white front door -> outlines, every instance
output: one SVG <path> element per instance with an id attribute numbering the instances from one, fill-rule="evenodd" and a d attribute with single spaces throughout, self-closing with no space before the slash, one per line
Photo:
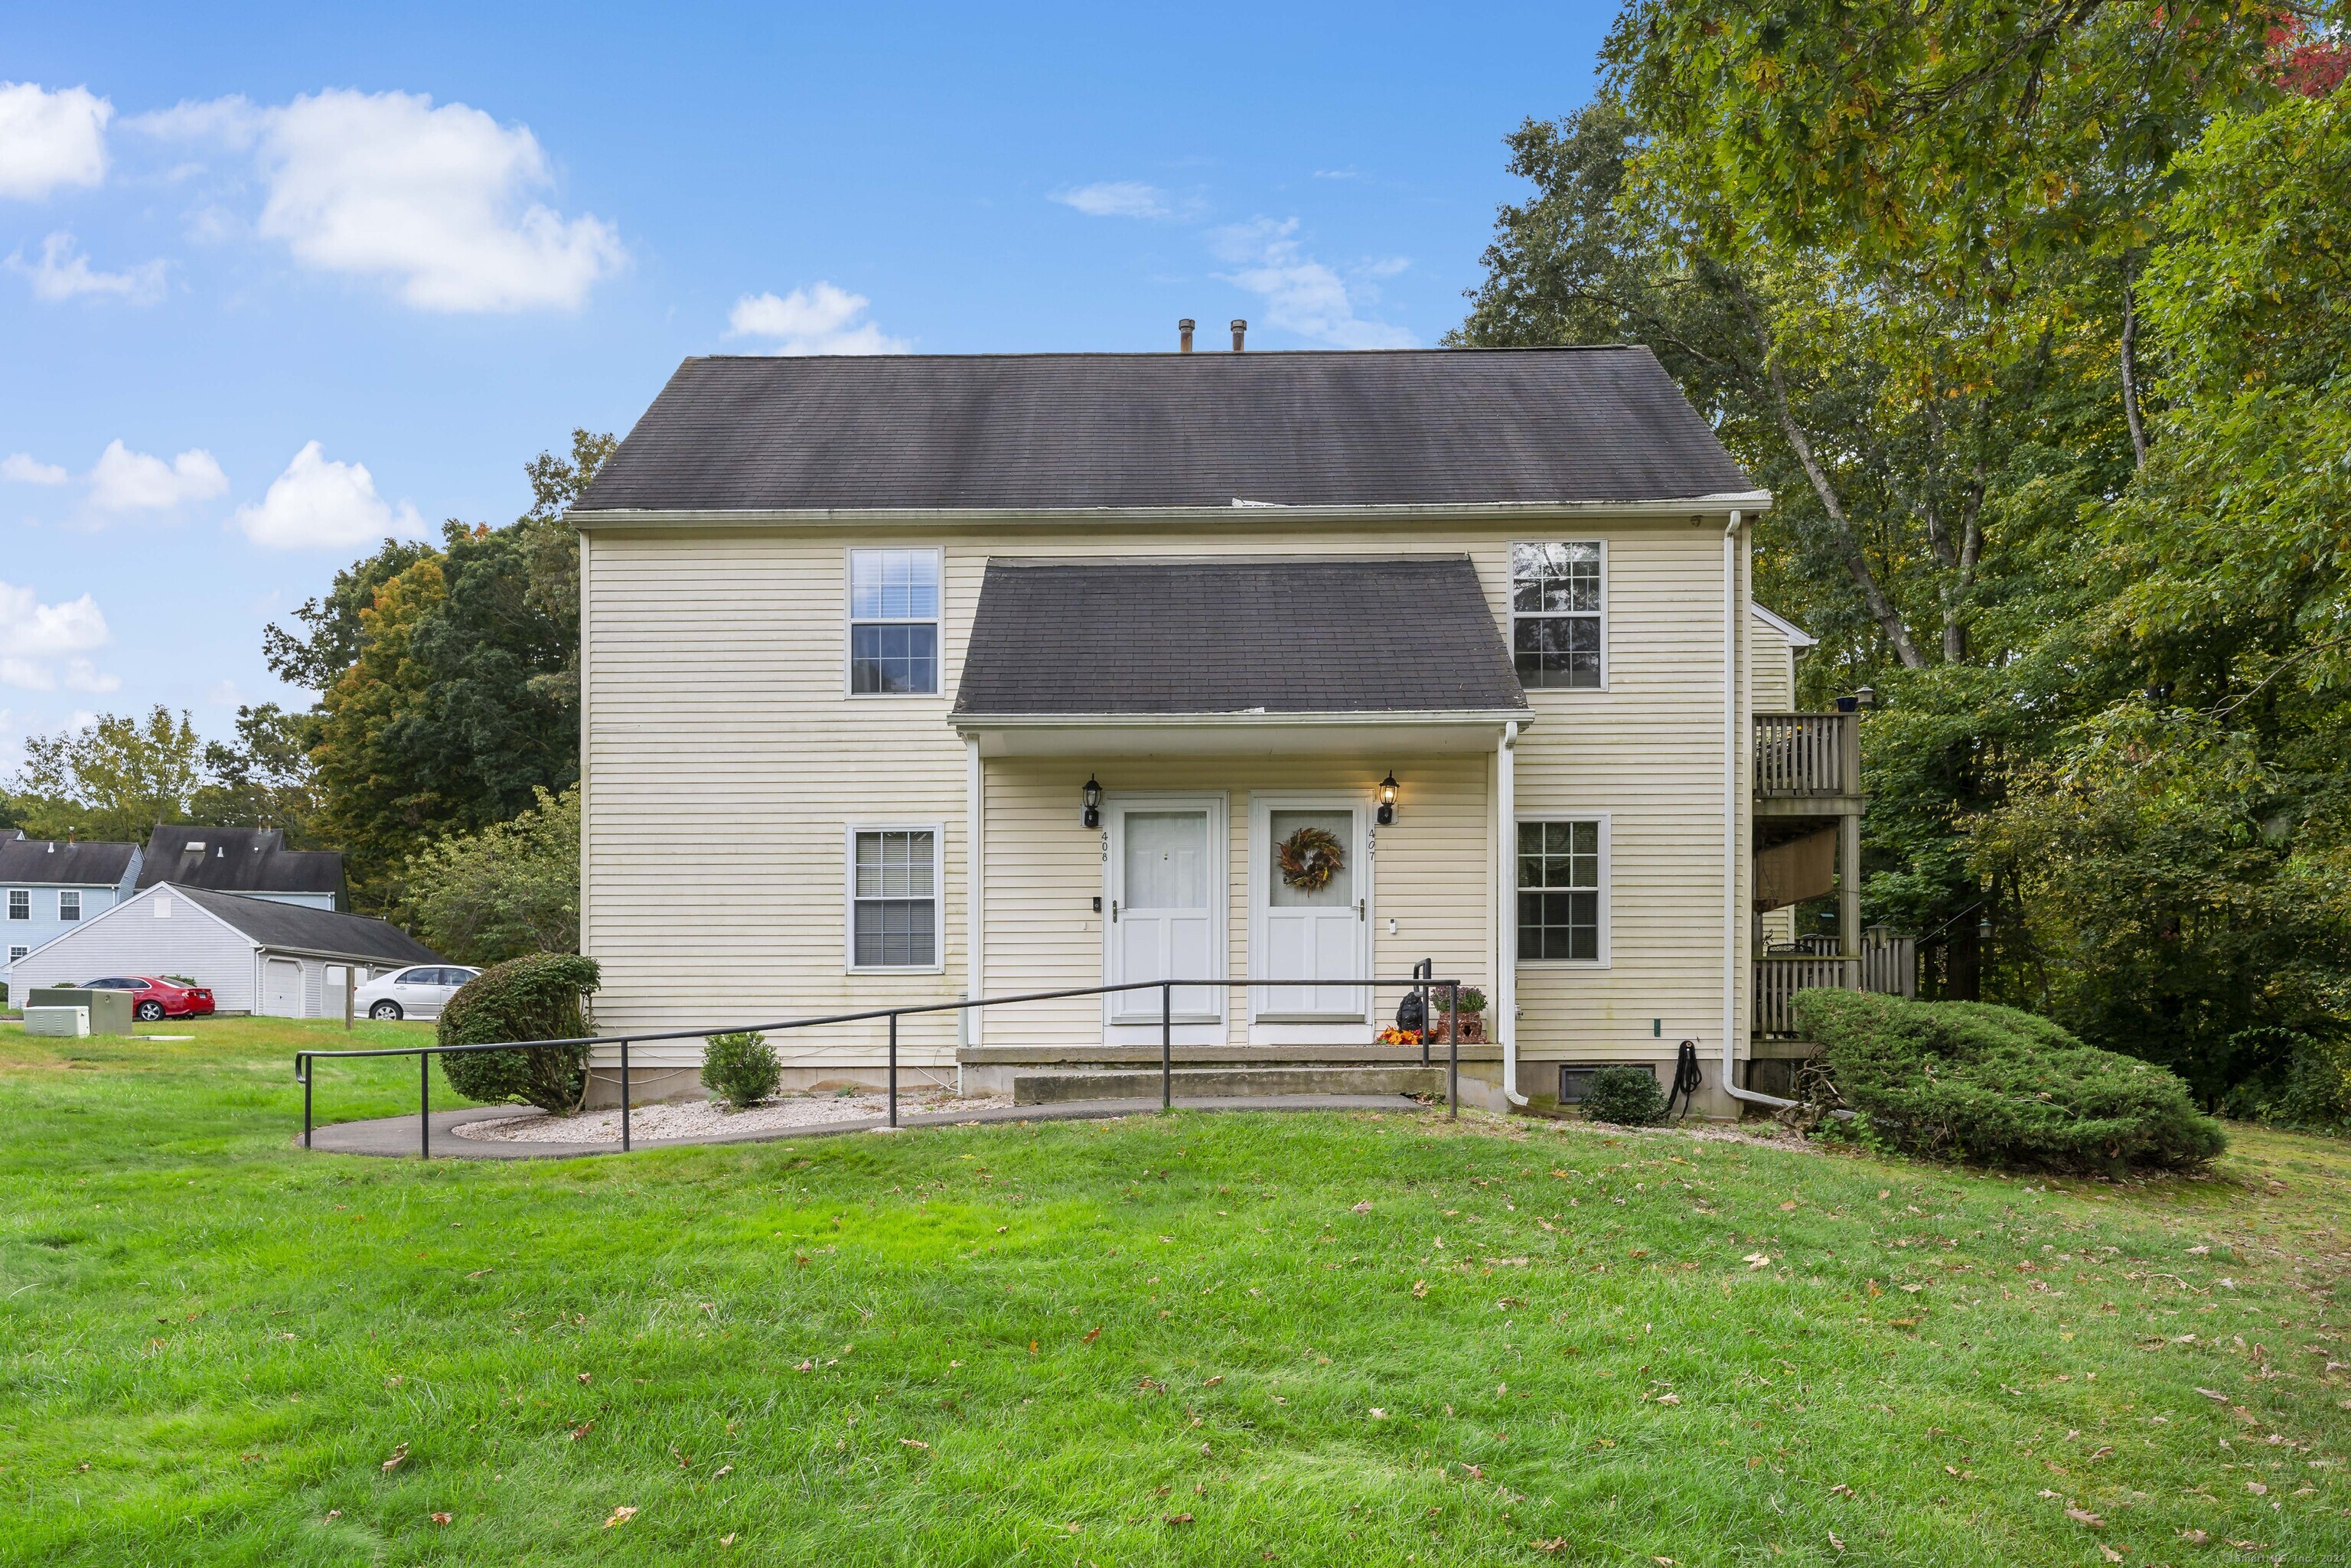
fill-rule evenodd
<path id="1" fill-rule="evenodd" d="M 1251 987 L 1252 1030 L 1270 1030 L 1301 1044 L 1327 1036 L 1332 1043 L 1353 1043 L 1368 1036 L 1369 988 L 1359 983 L 1369 978 L 1371 872 L 1365 805 L 1345 798 L 1258 797 L 1252 807 L 1252 974 L 1280 980 L 1316 982 Z"/>
<path id="2" fill-rule="evenodd" d="M 1107 805 L 1105 852 L 1105 984 L 1166 979 L 1214 979 L 1223 975 L 1223 802 L 1201 798 L 1138 798 Z M 1158 1024 L 1164 1001 L 1161 990 L 1144 989 L 1112 994 L 1105 1018 L 1115 1028 Z M 1176 987 L 1170 999 L 1176 1022 L 1214 1022 L 1222 1017 L 1221 997 L 1214 987 Z"/>

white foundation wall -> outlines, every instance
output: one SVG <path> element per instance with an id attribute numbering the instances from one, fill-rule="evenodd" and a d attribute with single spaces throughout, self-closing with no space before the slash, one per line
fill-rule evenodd
<path id="1" fill-rule="evenodd" d="M 1606 690 L 1531 693 L 1537 718 L 1516 754 L 1519 818 L 1604 815 L 1610 821 L 1608 959 L 1604 967 L 1524 965 L 1519 971 L 1521 1087 L 1548 1088 L 1551 1059 L 1666 1057 L 1687 1037 L 1719 1059 L 1724 937 L 1723 515 L 1689 521 L 1574 516 L 1512 525 L 1280 528 L 1259 516 L 1231 526 L 992 527 L 984 530 L 807 528 L 591 528 L 583 533 L 583 948 L 604 966 L 599 1027 L 617 1032 L 789 1018 L 955 998 L 969 986 L 966 747 L 946 719 L 989 556 L 1468 553 L 1505 629 L 1512 540 L 1601 540 L 1606 548 Z M 1091 769 L 1113 789 L 1228 789 L 1230 972 L 1246 967 L 1248 793 L 1253 789 L 1365 788 L 1393 766 L 1405 788 L 1401 823 L 1383 835 L 1376 961 L 1383 972 L 1428 956 L 1495 990 L 1498 848 L 1491 756 L 1419 758 L 1396 755 L 1337 758 L 997 758 L 987 761 L 986 990 L 998 995 L 1050 974 L 1078 985 L 1101 984 L 1100 838 L 1077 826 L 1078 788 Z M 946 570 L 939 695 L 852 698 L 846 692 L 846 550 L 852 547 L 942 546 Z M 934 974 L 846 972 L 845 834 L 850 825 L 935 825 L 942 831 L 941 970 Z M 879 1025 L 775 1038 L 789 1066 L 871 1065 L 882 1054 Z M 985 1025 L 989 1044 L 1100 1034 L 1098 1003 Z M 1741 678 L 1735 743 L 1737 908 L 1745 908 L 1750 699 Z M 902 1025 L 903 1061 L 951 1064 L 957 1026 L 943 1015 Z M 699 1062 L 698 1040 L 636 1050 L 647 1067 Z M 1732 620 L 1744 649 L 1751 638 L 1742 567 Z M 1747 919 L 1734 922 L 1743 1007 Z"/>

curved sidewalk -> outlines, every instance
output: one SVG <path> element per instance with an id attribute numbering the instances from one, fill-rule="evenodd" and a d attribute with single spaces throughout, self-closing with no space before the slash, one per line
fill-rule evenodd
<path id="1" fill-rule="evenodd" d="M 518 1107 L 500 1104 L 431 1113 L 431 1156 L 497 1160 L 570 1158 L 623 1153 L 617 1143 L 559 1143 L 470 1139 L 457 1136 L 455 1129 L 469 1123 L 515 1115 Z M 1010 1107 L 969 1112 L 902 1115 L 899 1131 L 941 1126 L 1102 1119 L 1157 1114 L 1156 1102 L 1127 1098 Z M 1395 1095 L 1301 1095 L 1176 1099 L 1174 1108 L 1188 1111 L 1320 1111 L 1441 1112 L 1444 1107 Z M 420 1118 L 409 1115 L 314 1126 L 310 1151 L 394 1157 L 417 1157 Z M 845 1134 L 889 1131 L 884 1117 L 684 1138 L 634 1139 L 630 1153 L 660 1149 L 800 1140 Z"/>

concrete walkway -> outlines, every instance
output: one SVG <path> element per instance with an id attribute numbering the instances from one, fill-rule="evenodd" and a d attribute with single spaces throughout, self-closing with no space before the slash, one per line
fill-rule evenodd
<path id="1" fill-rule="evenodd" d="M 470 1122 L 514 1115 L 517 1106 L 486 1106 L 431 1113 L 431 1156 L 497 1160 L 568 1158 L 622 1153 L 617 1143 L 530 1143 L 457 1137 L 455 1129 Z M 901 1116 L 901 1130 L 955 1125 L 1102 1119 L 1156 1114 L 1157 1102 L 1128 1098 Z M 1298 1095 L 1177 1098 L 1176 1108 L 1189 1111 L 1364 1111 L 1441 1113 L 1443 1107 L 1396 1095 Z M 315 1126 L 311 1150 L 392 1157 L 417 1157 L 421 1119 L 409 1115 Z M 706 1145 L 790 1141 L 864 1132 L 887 1132 L 886 1118 L 876 1118 L 687 1138 L 632 1140 L 632 1152 Z"/>

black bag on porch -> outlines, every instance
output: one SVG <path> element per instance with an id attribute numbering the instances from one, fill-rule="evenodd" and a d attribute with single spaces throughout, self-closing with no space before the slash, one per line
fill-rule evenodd
<path id="1" fill-rule="evenodd" d="M 1416 990 L 1405 996 L 1396 1011 L 1395 1026 L 1398 1030 L 1417 1032 L 1426 1035 L 1426 1009 L 1423 997 Z"/>

